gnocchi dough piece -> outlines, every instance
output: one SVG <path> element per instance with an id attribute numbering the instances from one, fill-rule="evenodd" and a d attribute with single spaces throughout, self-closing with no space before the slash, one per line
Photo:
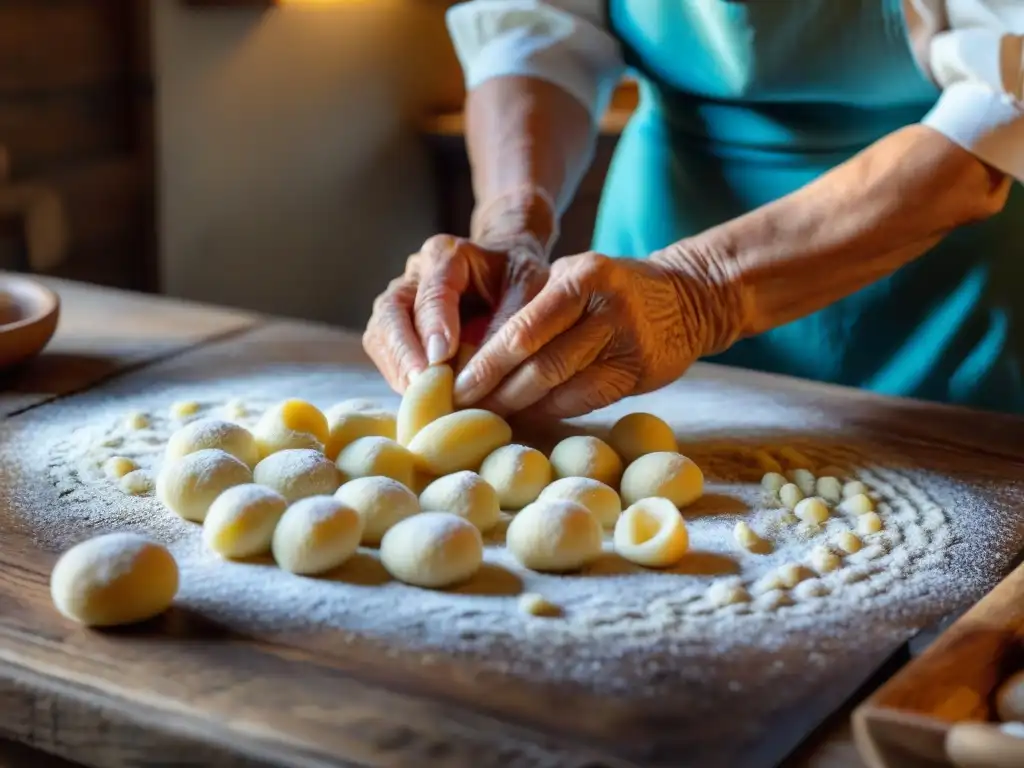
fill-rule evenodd
<path id="1" fill-rule="evenodd" d="M 165 455 L 168 460 L 175 460 L 193 452 L 204 449 L 220 449 L 234 456 L 251 468 L 259 462 L 259 451 L 254 437 L 247 429 L 233 422 L 210 418 L 206 418 L 191 422 L 174 433 L 170 438 L 166 448 Z"/>
<path id="2" fill-rule="evenodd" d="M 678 452 L 678 444 L 671 428 L 667 423 L 652 414 L 639 412 L 626 415 L 616 422 L 609 433 L 609 444 L 622 460 L 627 465 L 643 455 L 659 452 Z"/>
<path id="3" fill-rule="evenodd" d="M 584 506 L 570 501 L 552 499 L 548 500 L 539 500 L 527 506 L 513 518 L 506 532 L 506 545 L 511 554 L 525 567 L 535 571 L 560 573 L 578 570 L 598 557 L 602 550 L 602 534 L 601 527 L 595 516 Z"/>
<path id="4" fill-rule="evenodd" d="M 203 525 L 203 536 L 206 547 L 226 558 L 243 558 L 264 554 L 270 551 L 272 538 L 277 524 L 287 507 L 288 502 L 282 495 L 270 488 L 255 484 L 243 484 L 228 489 L 218 496 L 211 505 Z"/>
<path id="5" fill-rule="evenodd" d="M 310 449 L 288 449 L 271 454 L 258 463 L 253 472 L 253 479 L 255 483 L 269 487 L 281 494 L 290 504 L 306 497 L 333 494 L 339 487 L 342 481 L 342 476 L 336 466 L 321 453 Z"/>
<path id="6" fill-rule="evenodd" d="M 1001 684 L 996 695 L 996 711 L 1000 719 L 1005 722 L 1017 722 L 1024 721 L 1024 671 L 1012 675 Z"/>
<path id="7" fill-rule="evenodd" d="M 863 494 L 865 495 L 869 492 L 867 487 L 862 481 L 853 480 L 844 484 L 842 491 L 842 495 L 844 499 Z"/>
<path id="8" fill-rule="evenodd" d="M 691 504 L 703 495 L 703 475 L 699 467 L 690 459 L 682 454 L 666 452 L 660 452 L 645 455 L 630 464 L 622 476 L 621 489 L 622 501 L 629 506 L 643 499 L 652 497 L 665 498 L 681 509 Z"/>
<path id="9" fill-rule="evenodd" d="M 450 366 L 443 364 L 429 367 L 413 378 L 402 398 L 397 417 L 397 441 L 404 446 L 408 446 L 417 433 L 430 423 L 454 412 L 453 399 L 454 375 Z"/>
<path id="10" fill-rule="evenodd" d="M 307 449 L 323 451 L 329 436 L 329 430 L 326 418 L 314 405 L 300 399 L 289 399 L 275 405 L 268 409 L 260 418 L 253 431 L 259 451 L 260 457 L 264 458 L 279 451 L 293 449 Z"/>
<path id="11" fill-rule="evenodd" d="M 621 499 L 615 490 L 602 482 L 587 477 L 567 477 L 555 481 L 541 492 L 538 500 L 564 500 L 576 502 L 587 508 L 597 519 L 603 528 L 610 528 L 615 525 L 622 511 Z"/>
<path id="12" fill-rule="evenodd" d="M 390 575 L 401 582 L 415 586 L 436 589 L 452 586 L 465 581 L 477 572 L 483 560 L 483 544 L 480 531 L 465 518 L 446 512 L 431 511 L 412 516 L 397 523 L 384 534 L 380 547 L 381 562 Z"/>
<path id="13" fill-rule="evenodd" d="M 876 512 L 869 512 L 858 517 L 857 526 L 858 532 L 862 535 L 866 535 L 878 532 L 882 530 L 883 526 L 881 519 Z"/>
<path id="14" fill-rule="evenodd" d="M 396 417 L 389 412 L 375 408 L 366 407 L 360 408 L 351 401 L 344 401 L 328 410 L 326 416 L 328 422 L 329 434 L 324 453 L 332 460 L 336 460 L 341 451 L 357 439 L 365 437 L 382 437 L 395 440 L 397 432 Z"/>
<path id="15" fill-rule="evenodd" d="M 338 500 L 356 510 L 363 522 L 361 543 L 367 545 L 378 545 L 384 534 L 399 521 L 417 514 L 421 511 L 417 496 L 405 486 L 390 478 L 376 476 L 351 480 L 340 487 L 334 495 Z"/>
<path id="16" fill-rule="evenodd" d="M 614 532 L 614 550 L 628 561 L 644 566 L 656 568 L 671 566 L 678 562 L 686 552 L 689 544 L 688 533 L 681 514 L 670 499 L 652 497 L 638 501 L 624 511 L 616 524 Z"/>
<path id="17" fill-rule="evenodd" d="M 559 479 L 569 477 L 586 477 L 596 480 L 614 488 L 618 486 L 623 473 L 623 465 L 621 459 L 607 443 L 593 436 L 578 435 L 563 439 L 553 449 L 550 458 L 555 477 Z"/>
<path id="18" fill-rule="evenodd" d="M 139 468 L 136 462 L 129 458 L 121 456 L 116 456 L 108 459 L 103 466 L 103 470 L 106 477 L 112 480 L 119 480 L 127 474 L 136 470 Z"/>
<path id="19" fill-rule="evenodd" d="M 842 484 L 835 476 L 824 476 L 818 478 L 816 482 L 814 492 L 830 504 L 838 504 L 842 499 Z"/>
<path id="20" fill-rule="evenodd" d="M 724 607 L 730 605 L 750 602 L 751 598 L 749 593 L 741 584 L 724 580 L 714 582 L 709 588 L 706 593 L 706 599 L 713 605 L 717 607 Z"/>
<path id="21" fill-rule="evenodd" d="M 536 593 L 523 593 L 518 600 L 519 611 L 529 616 L 554 618 L 559 617 L 563 614 L 561 607 L 549 601 L 541 595 Z"/>
<path id="22" fill-rule="evenodd" d="M 183 518 L 195 522 L 204 522 L 209 507 L 221 493 L 231 487 L 253 482 L 253 475 L 248 466 L 230 454 L 219 449 L 203 449 L 165 463 L 158 476 L 156 484 L 157 498 L 168 508 Z"/>
<path id="23" fill-rule="evenodd" d="M 358 512 L 335 497 L 318 495 L 301 499 L 290 505 L 281 517 L 273 533 L 271 547 L 275 561 L 283 570 L 302 575 L 317 575 L 341 566 L 352 556 L 358 547 L 363 529 L 363 522 Z"/>
<path id="24" fill-rule="evenodd" d="M 779 454 L 791 469 L 803 469 L 813 472 L 814 465 L 810 458 L 794 447 L 789 446 L 785 446 L 779 449 Z"/>
<path id="25" fill-rule="evenodd" d="M 552 482 L 552 467 L 547 457 L 539 451 L 524 445 L 512 444 L 498 448 L 485 458 L 480 468 L 480 474 L 497 492 L 501 509 L 518 510 L 537 499 L 543 490 Z"/>
<path id="26" fill-rule="evenodd" d="M 805 497 L 799 487 L 792 483 L 788 483 L 779 490 L 779 497 L 780 501 L 784 507 L 790 510 L 795 510 L 797 506 Z"/>
<path id="27" fill-rule="evenodd" d="M 816 477 L 808 470 L 798 468 L 791 470 L 787 473 L 788 479 L 799 487 L 804 496 L 813 496 L 816 491 Z"/>
<path id="28" fill-rule="evenodd" d="M 836 544 L 844 553 L 851 554 L 858 552 L 862 547 L 862 543 L 859 537 L 853 531 L 845 531 L 840 533 L 836 540 Z"/>
<path id="29" fill-rule="evenodd" d="M 837 555 L 827 547 L 819 545 L 813 548 L 810 555 L 811 565 L 819 574 L 825 574 L 836 570 L 841 566 L 841 561 L 838 555 Z"/>
<path id="30" fill-rule="evenodd" d="M 795 563 L 791 563 L 782 566 L 776 571 L 779 582 L 784 588 L 791 589 L 801 582 L 813 576 L 805 567 Z"/>
<path id="31" fill-rule="evenodd" d="M 170 414 L 172 418 L 180 420 L 198 413 L 201 407 L 199 403 L 194 401 L 177 401 L 170 406 Z"/>
<path id="32" fill-rule="evenodd" d="M 769 474 L 776 474 L 781 475 L 783 471 L 782 465 L 769 453 L 762 449 L 757 449 L 752 452 L 752 455 L 763 471 Z"/>
<path id="33" fill-rule="evenodd" d="M 418 468 L 440 476 L 463 470 L 477 470 L 487 456 L 498 448 L 511 442 L 512 432 L 508 424 L 500 417 L 488 411 L 477 409 L 467 409 L 441 417 L 422 428 L 409 443 L 408 450 L 415 456 Z"/>
<path id="34" fill-rule="evenodd" d="M 870 497 L 865 494 L 857 494 L 846 499 L 842 502 L 841 507 L 846 512 L 857 515 L 862 515 L 874 511 L 874 504 Z"/>
<path id="35" fill-rule="evenodd" d="M 150 418 L 144 413 L 136 411 L 130 413 L 125 416 L 124 423 L 126 428 L 133 431 L 141 430 L 147 428 L 150 424 Z"/>
<path id="36" fill-rule="evenodd" d="M 58 611 L 66 617 L 88 626 L 100 627 L 130 624 L 151 618 L 165 611 L 171 604 L 178 590 L 179 572 L 174 558 L 164 546 L 133 533 L 118 532 L 102 535 L 80 543 L 65 552 L 59 559 L 53 569 L 50 582 L 52 600 Z"/>
<path id="37" fill-rule="evenodd" d="M 768 472 L 763 477 L 761 483 L 762 488 L 771 494 L 777 494 L 789 482 L 782 474 L 775 472 Z"/>
<path id="38" fill-rule="evenodd" d="M 344 448 L 338 455 L 336 464 L 347 479 L 372 476 L 385 476 L 396 480 L 407 487 L 411 487 L 414 481 L 415 463 L 413 455 L 405 448 L 389 438 L 377 436 L 368 436 L 357 439 Z"/>
<path id="39" fill-rule="evenodd" d="M 468 470 L 451 474 L 438 479 L 425 488 L 418 499 L 422 511 L 448 512 L 467 520 L 482 532 L 490 531 L 499 521 L 501 509 L 497 491 L 479 475 Z"/>
<path id="40" fill-rule="evenodd" d="M 122 492 L 128 495 L 143 495 L 153 490 L 153 482 L 149 473 L 144 470 L 136 469 L 124 475 L 119 482 L 119 487 Z"/>
<path id="41" fill-rule="evenodd" d="M 739 546 L 754 553 L 764 553 L 770 550 L 770 543 L 764 539 L 756 532 L 744 521 L 738 521 L 734 528 L 734 537 Z"/>
<path id="42" fill-rule="evenodd" d="M 820 499 L 816 497 L 802 499 L 795 507 L 793 512 L 799 520 L 812 525 L 819 525 L 825 522 L 829 517 L 829 510 L 826 504 Z"/>

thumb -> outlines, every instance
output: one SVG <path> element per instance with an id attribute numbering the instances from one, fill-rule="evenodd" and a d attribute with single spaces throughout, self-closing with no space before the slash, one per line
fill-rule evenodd
<path id="1" fill-rule="evenodd" d="M 452 237 L 439 236 L 429 239 L 421 251 L 422 272 L 414 305 L 414 324 L 427 355 L 428 364 L 432 365 L 447 361 L 456 354 L 460 331 L 459 309 L 461 296 L 467 289 L 469 282 L 469 264 L 460 242 Z"/>

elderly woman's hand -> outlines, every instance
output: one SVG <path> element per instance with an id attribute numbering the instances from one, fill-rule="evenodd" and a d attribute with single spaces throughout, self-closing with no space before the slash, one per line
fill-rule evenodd
<path id="1" fill-rule="evenodd" d="M 375 299 L 373 313 L 363 337 L 363 347 L 391 386 L 403 393 L 411 377 L 429 365 L 449 360 L 458 352 L 462 325 L 460 310 L 494 315 L 489 328 L 498 328 L 531 300 L 544 286 L 549 270 L 544 255 L 525 248 L 501 251 L 483 249 L 468 240 L 440 234 L 428 240 L 419 252 L 409 257 L 404 274 L 392 281 L 386 291 Z"/>
<path id="2" fill-rule="evenodd" d="M 582 415 L 631 395 L 657 390 L 680 376 L 696 358 L 728 346 L 735 338 L 739 291 L 714 261 L 693 253 L 672 252 L 662 259 L 657 255 L 646 261 L 609 258 L 592 252 L 556 261 L 546 286 L 524 309 L 510 318 L 476 353 L 456 381 L 456 400 L 463 406 L 474 404 L 508 415 L 529 408 L 530 417 L 565 418 Z"/>

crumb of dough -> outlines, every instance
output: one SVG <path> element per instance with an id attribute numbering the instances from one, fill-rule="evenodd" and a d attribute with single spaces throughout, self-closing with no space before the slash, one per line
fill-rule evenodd
<path id="1" fill-rule="evenodd" d="M 536 593 L 525 593 L 520 596 L 518 603 L 521 612 L 528 615 L 538 617 L 554 618 L 562 616 L 563 612 L 561 607 L 549 601 L 541 595 Z"/>

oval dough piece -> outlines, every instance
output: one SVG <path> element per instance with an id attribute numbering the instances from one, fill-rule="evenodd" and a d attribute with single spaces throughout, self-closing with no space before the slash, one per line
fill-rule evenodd
<path id="1" fill-rule="evenodd" d="M 330 408 L 326 415 L 329 427 L 329 437 L 325 447 L 325 455 L 335 461 L 342 450 L 357 439 L 364 437 L 382 437 L 394 440 L 396 436 L 396 417 L 389 412 L 378 409 L 359 409 L 349 400 Z"/>
<path id="2" fill-rule="evenodd" d="M 857 515 L 862 515 L 874 511 L 874 504 L 870 497 L 865 494 L 859 494 L 846 498 L 839 507 L 845 512 Z"/>
<path id="3" fill-rule="evenodd" d="M 561 500 L 539 500 L 527 506 L 513 518 L 506 532 L 506 545 L 510 553 L 525 567 L 535 571 L 560 573 L 578 570 L 598 557 L 602 551 L 602 529 L 595 516 L 585 507 L 574 502 Z"/>
<path id="4" fill-rule="evenodd" d="M 770 543 L 763 538 L 744 521 L 738 521 L 733 530 L 734 538 L 739 545 L 745 549 L 758 554 L 763 554 L 768 552 L 771 548 Z"/>
<path id="5" fill-rule="evenodd" d="M 644 455 L 661 452 L 678 452 L 678 444 L 670 426 L 658 417 L 648 413 L 639 412 L 626 415 L 616 422 L 609 433 L 609 444 L 622 460 L 627 465 Z"/>
<path id="6" fill-rule="evenodd" d="M 249 468 L 235 457 L 219 449 L 203 449 L 166 463 L 158 475 L 156 486 L 157 498 L 172 511 L 188 521 L 203 522 L 209 507 L 221 493 L 231 487 L 253 482 L 253 475 Z"/>
<path id="7" fill-rule="evenodd" d="M 583 435 L 567 437 L 557 444 L 553 450 L 550 459 L 555 477 L 559 479 L 569 477 L 586 477 L 597 480 L 614 488 L 618 487 L 623 471 L 622 460 L 608 444 L 596 437 Z"/>
<path id="8" fill-rule="evenodd" d="M 170 407 L 170 414 L 173 419 L 184 419 L 199 412 L 201 407 L 199 403 L 194 401 L 180 401 L 173 403 Z"/>
<path id="9" fill-rule="evenodd" d="M 813 496 L 816 491 L 816 477 L 809 470 L 797 468 L 789 471 L 787 475 L 790 481 L 797 485 L 805 496 Z"/>
<path id="10" fill-rule="evenodd" d="M 614 537 L 615 551 L 628 561 L 647 567 L 657 568 L 668 567 L 678 562 L 686 552 L 689 544 L 688 533 L 683 519 L 674 502 L 665 498 L 652 497 L 637 501 L 624 511 L 615 526 Z"/>
<path id="11" fill-rule="evenodd" d="M 781 474 L 774 472 L 768 472 L 763 477 L 761 482 L 762 488 L 770 493 L 777 494 L 789 481 Z"/>
<path id="12" fill-rule="evenodd" d="M 390 478 L 376 476 L 356 479 L 346 483 L 339 488 L 335 495 L 338 500 L 357 511 L 364 523 L 361 542 L 366 545 L 378 545 L 384 534 L 396 523 L 420 512 L 418 497 L 405 486 Z"/>
<path id="13" fill-rule="evenodd" d="M 843 498 L 845 499 L 862 494 L 868 494 L 868 488 L 862 481 L 852 480 L 843 485 L 842 494 Z"/>
<path id="14" fill-rule="evenodd" d="M 51 595 L 55 606 L 64 616 L 88 626 L 102 627 L 135 623 L 159 615 L 170 606 L 178 589 L 179 573 L 175 560 L 166 548 L 137 534 L 118 532 L 99 536 L 80 543 L 68 550 L 59 558 L 51 574 Z"/>
<path id="15" fill-rule="evenodd" d="M 543 490 L 539 497 L 540 500 L 563 500 L 572 501 L 586 507 L 598 520 L 602 527 L 609 528 L 614 526 L 622 511 L 621 499 L 616 491 L 607 485 L 591 478 L 579 477 L 566 477 L 556 481 Z"/>
<path id="16" fill-rule="evenodd" d="M 166 448 L 165 455 L 168 460 L 174 460 L 199 450 L 208 449 L 219 449 L 234 456 L 251 468 L 255 466 L 259 459 L 259 453 L 254 436 L 243 427 L 233 422 L 210 418 L 206 418 L 191 422 L 174 433 L 170 438 Z"/>
<path id="17" fill-rule="evenodd" d="M 699 467 L 687 457 L 677 453 L 662 452 L 649 454 L 638 459 L 628 467 L 622 477 L 621 492 L 623 504 L 630 505 L 646 498 L 666 498 L 679 508 L 684 508 L 700 498 L 703 493 L 703 475 Z"/>
<path id="18" fill-rule="evenodd" d="M 137 463 L 133 460 L 129 458 L 121 456 L 115 456 L 107 460 L 103 466 L 104 473 L 110 480 L 119 480 L 129 473 L 139 469 Z"/>
<path id="19" fill-rule="evenodd" d="M 333 569 L 345 563 L 357 549 L 362 535 L 363 522 L 357 511 L 333 496 L 311 496 L 291 504 L 280 519 L 273 534 L 271 547 L 275 561 L 283 570 L 302 575 L 317 575 Z"/>
<path id="20" fill-rule="evenodd" d="M 269 487 L 281 494 L 290 504 L 306 497 L 333 494 L 342 483 L 342 476 L 336 466 L 321 453 L 307 449 L 286 449 L 272 454 L 258 463 L 253 472 L 253 479 L 255 483 Z"/>
<path id="21" fill-rule="evenodd" d="M 397 417 L 397 442 L 407 447 L 412 440 L 424 427 L 440 418 L 450 414 L 454 411 L 453 400 L 454 375 L 450 366 L 444 364 L 428 367 L 411 381 L 402 398 Z"/>
<path id="22" fill-rule="evenodd" d="M 859 537 L 851 531 L 845 531 L 840 533 L 836 540 L 837 546 L 847 554 L 852 554 L 858 552 L 862 547 L 862 543 Z"/>
<path id="23" fill-rule="evenodd" d="M 562 610 L 560 606 L 549 601 L 541 595 L 536 593 L 523 593 L 518 600 L 519 611 L 530 616 L 539 617 L 555 618 L 562 616 Z"/>
<path id="24" fill-rule="evenodd" d="M 260 458 L 264 458 L 279 451 L 293 449 L 309 449 L 322 451 L 329 437 L 329 430 L 326 418 L 316 407 L 305 401 L 297 399 L 289 399 L 275 405 L 268 409 L 260 418 L 253 431 L 259 451 Z"/>
<path id="25" fill-rule="evenodd" d="M 881 531 L 883 526 L 880 516 L 875 512 L 869 512 L 860 516 L 857 521 L 857 526 L 858 532 L 862 535 L 867 535 Z"/>
<path id="26" fill-rule="evenodd" d="M 802 499 L 794 508 L 794 513 L 799 520 L 814 525 L 819 525 L 825 522 L 829 517 L 829 510 L 824 501 L 816 497 Z"/>
<path id="27" fill-rule="evenodd" d="M 481 409 L 468 409 L 444 416 L 432 422 L 420 430 L 410 442 L 408 448 L 414 455 L 420 468 L 437 476 L 441 476 L 463 470 L 477 470 L 487 456 L 498 448 L 511 442 L 512 432 L 510 426 L 496 414 Z"/>
<path id="28" fill-rule="evenodd" d="M 203 536 L 206 547 L 226 558 L 243 558 L 264 554 L 270 551 L 272 538 L 277 524 L 287 507 L 287 501 L 282 495 L 270 488 L 255 484 L 245 484 L 232 487 L 219 495 L 210 507 L 203 525 Z"/>
<path id="29" fill-rule="evenodd" d="M 421 587 L 437 589 L 451 586 L 466 581 L 479 569 L 483 559 L 483 544 L 480 531 L 465 518 L 450 513 L 431 511 L 412 516 L 397 523 L 383 536 L 380 547 L 381 562 L 390 575 L 404 583 Z"/>
<path id="30" fill-rule="evenodd" d="M 119 482 L 119 487 L 124 494 L 131 495 L 142 495 L 150 492 L 153 488 L 153 482 L 148 472 L 141 469 L 136 469 L 124 475 Z"/>
<path id="31" fill-rule="evenodd" d="M 836 477 L 830 476 L 824 476 L 817 479 L 815 487 L 815 493 L 820 497 L 831 504 L 838 504 L 842 499 L 842 484 Z"/>
<path id="32" fill-rule="evenodd" d="M 552 467 L 547 457 L 538 450 L 523 445 L 511 444 L 497 449 L 485 458 L 480 468 L 480 474 L 497 492 L 501 509 L 518 510 L 537 499 L 543 490 L 552 482 Z"/>
<path id="33" fill-rule="evenodd" d="M 805 498 L 803 492 L 794 483 L 788 483 L 779 490 L 779 499 L 783 506 L 791 510 L 795 510 L 796 506 Z"/>
<path id="34" fill-rule="evenodd" d="M 389 438 L 377 436 L 368 436 L 357 439 L 344 448 L 338 455 L 336 464 L 347 479 L 374 476 L 390 477 L 408 487 L 414 485 L 415 461 L 413 455 L 405 448 Z"/>
<path id="35" fill-rule="evenodd" d="M 148 428 L 150 424 L 150 419 L 145 413 L 139 412 L 131 412 L 125 416 L 124 423 L 126 428 L 133 431 L 136 431 Z"/>
<path id="36" fill-rule="evenodd" d="M 442 477 L 431 483 L 421 494 L 419 498 L 420 508 L 424 511 L 448 512 L 467 520 L 482 532 L 490 531 L 499 521 L 501 509 L 497 491 L 479 475 L 467 470 Z"/>

